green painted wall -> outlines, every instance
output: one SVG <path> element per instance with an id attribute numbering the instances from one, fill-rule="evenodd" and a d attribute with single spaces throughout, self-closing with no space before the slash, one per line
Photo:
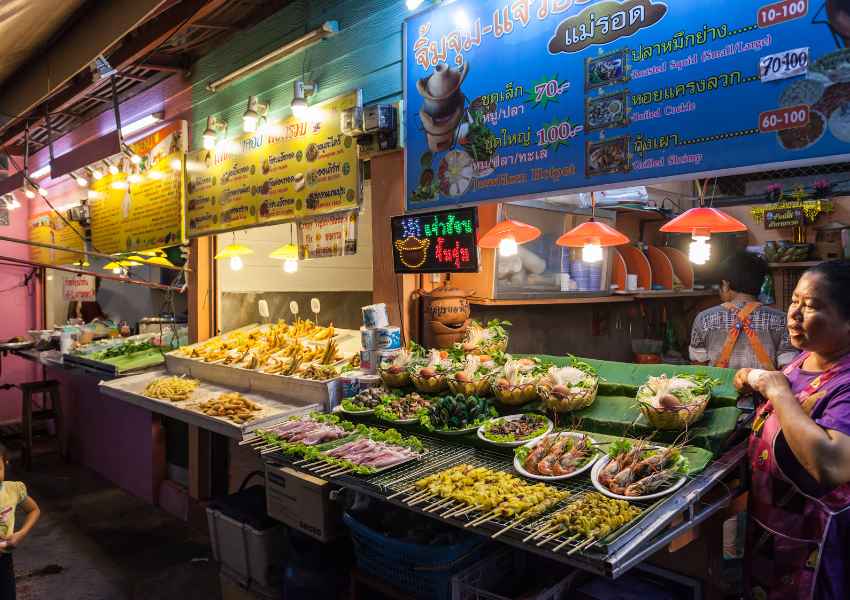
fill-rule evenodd
<path id="1" fill-rule="evenodd" d="M 228 122 L 228 138 L 241 134 L 242 114 L 246 109 L 248 95 L 257 95 L 261 102 L 271 101 L 271 118 L 278 118 L 288 115 L 294 81 L 299 78 L 319 82 L 319 93 L 310 99 L 311 103 L 333 97 L 355 88 L 362 88 L 364 103 L 399 100 L 402 92 L 402 23 L 409 13 L 403 0 L 298 0 L 250 30 L 236 34 L 224 45 L 215 50 L 196 63 L 192 78 L 193 112 L 191 127 L 193 148 L 199 148 L 207 116 L 213 115 Z M 214 93 L 206 89 L 207 84 L 258 58 L 313 29 L 330 20 L 339 21 L 339 33 L 256 74 Z"/>

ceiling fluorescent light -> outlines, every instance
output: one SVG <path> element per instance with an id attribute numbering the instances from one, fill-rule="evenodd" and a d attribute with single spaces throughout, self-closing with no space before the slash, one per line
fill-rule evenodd
<path id="1" fill-rule="evenodd" d="M 35 179 L 40 179 L 50 174 L 51 170 L 50 164 L 48 163 L 31 173 L 30 176 Z"/>
<path id="2" fill-rule="evenodd" d="M 121 132 L 122 136 L 127 137 L 135 133 L 143 130 L 163 121 L 164 116 L 164 112 L 160 111 L 146 116 L 136 121 L 134 121 L 122 127 Z"/>
<path id="3" fill-rule="evenodd" d="M 209 83 L 207 87 L 209 91 L 215 92 L 242 79 L 247 76 L 258 72 L 273 65 L 296 52 L 303 50 L 338 32 L 339 28 L 337 21 L 327 21 L 318 28 L 292 41 L 285 44 L 279 48 L 215 81 Z"/>

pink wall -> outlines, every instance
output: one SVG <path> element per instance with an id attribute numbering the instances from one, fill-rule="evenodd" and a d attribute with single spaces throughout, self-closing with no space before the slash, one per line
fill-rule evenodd
<path id="1" fill-rule="evenodd" d="M 19 286 L 31 269 L 25 266 L 4 265 L 0 259 L 0 327 L 0 340 L 4 341 L 15 336 L 26 336 L 27 330 L 36 328 L 37 303 L 34 295 L 37 288 L 35 280 L 26 288 Z M 29 362 L 13 356 L 1 357 L 2 363 L 2 373 L 0 383 L 7 384 L 28 381 L 36 379 L 36 368 Z M 20 415 L 20 392 L 16 389 L 0 391 L 0 423 L 18 419 Z M 27 238 L 27 213 L 25 207 L 10 212 L 10 227 L 0 227 L 0 235 L 17 238 Z M 0 241 L 0 256 L 28 258 L 28 248 L 23 245 Z"/>

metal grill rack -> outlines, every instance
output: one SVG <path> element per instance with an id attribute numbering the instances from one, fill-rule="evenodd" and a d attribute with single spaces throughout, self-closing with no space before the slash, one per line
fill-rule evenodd
<path id="1" fill-rule="evenodd" d="M 513 473 L 513 453 L 466 447 L 447 439 L 416 433 L 428 451 L 423 458 L 371 476 L 346 475 L 325 478 L 336 484 L 452 525 L 483 535 L 494 536 L 501 542 L 602 575 L 617 577 L 724 507 L 740 490 L 730 488 L 722 481 L 741 467 L 746 450 L 744 444 L 734 448 L 709 465 L 703 472 L 691 478 L 677 492 L 653 502 L 633 502 L 642 512 L 638 517 L 606 538 L 586 547 L 580 545 L 582 540 L 569 541 L 560 535 L 537 546 L 538 540 L 523 540 L 539 529 L 553 514 L 578 498 L 581 494 L 595 490 L 587 473 L 547 485 L 569 491 L 571 495 L 543 514 L 527 522 L 515 523 L 513 519 L 497 518 L 475 525 L 482 515 L 474 512 L 458 516 L 443 516 L 450 512 L 447 507 L 440 508 L 437 499 L 411 506 L 403 500 L 411 493 L 404 493 L 418 479 L 460 464 L 467 464 Z M 280 453 L 272 453 L 265 457 L 276 462 L 292 464 L 292 459 Z M 678 525 L 670 525 L 678 518 Z"/>

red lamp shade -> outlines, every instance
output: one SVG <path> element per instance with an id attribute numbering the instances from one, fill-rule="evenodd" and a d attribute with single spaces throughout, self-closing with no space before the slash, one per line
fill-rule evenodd
<path id="1" fill-rule="evenodd" d="M 583 247 L 589 244 L 597 244 L 602 247 L 623 245 L 630 242 L 629 238 L 615 229 L 603 223 L 596 221 L 589 221 L 579 225 L 562 235 L 556 242 L 556 245 L 570 247 Z"/>
<path id="2" fill-rule="evenodd" d="M 481 237 L 478 244 L 481 248 L 492 249 L 498 248 L 501 241 L 505 239 L 512 238 L 520 245 L 537 239 L 541 234 L 540 229 L 531 225 L 521 222 L 508 219 L 498 223 Z"/>
<path id="3" fill-rule="evenodd" d="M 660 228 L 661 232 L 669 233 L 702 234 L 721 233 L 742 232 L 748 229 L 743 223 L 721 211 L 713 208 L 700 207 L 691 209 L 667 223 Z"/>

